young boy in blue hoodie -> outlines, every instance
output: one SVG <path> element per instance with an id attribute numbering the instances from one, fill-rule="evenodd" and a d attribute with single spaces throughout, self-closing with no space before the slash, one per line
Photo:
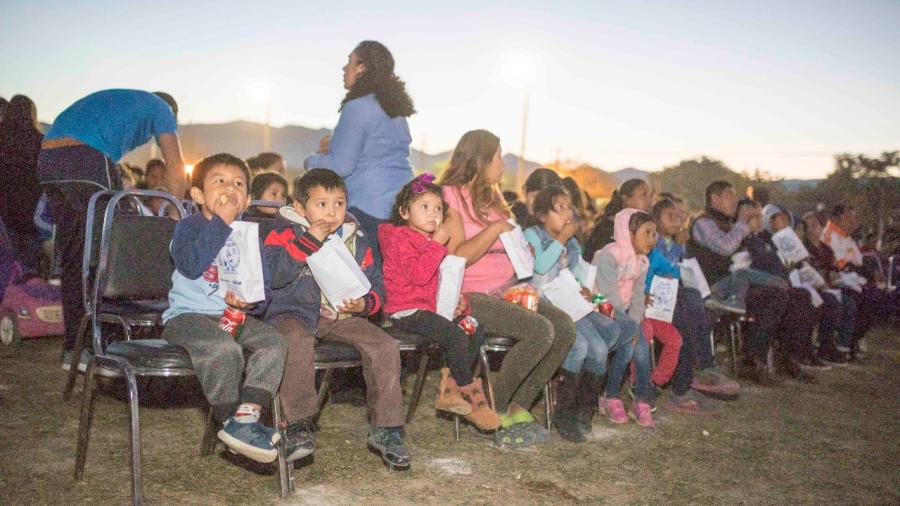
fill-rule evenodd
<path id="1" fill-rule="evenodd" d="M 200 207 L 201 212 L 184 219 L 176 225 L 170 251 L 176 266 L 169 295 L 169 307 L 163 314 L 164 329 L 162 338 L 187 350 L 205 395 L 213 409 L 214 418 L 224 425 L 217 435 L 229 449 L 259 462 L 273 462 L 277 457 L 276 443 L 280 440 L 279 432 L 258 422 L 262 407 L 270 403 L 280 384 L 288 347 L 276 329 L 254 317 L 265 311 L 266 301 L 255 304 L 246 303 L 229 291 L 224 299 L 218 292 L 218 275 L 215 260 L 232 231 L 230 225 L 248 205 L 249 170 L 244 161 L 232 155 L 223 153 L 208 157 L 197 164 L 192 175 L 191 197 Z M 219 326 L 219 320 L 224 310 L 229 307 L 248 311 L 242 330 L 235 338 Z M 267 301 L 271 297 L 266 266 L 263 262 Z"/>
<path id="2" fill-rule="evenodd" d="M 391 468 L 409 469 L 410 458 L 403 440 L 404 417 L 400 381 L 400 359 L 398 345 L 392 337 L 366 319 L 380 310 L 384 299 L 383 275 L 374 263 L 371 245 L 378 239 L 364 235 L 357 222 L 346 216 L 347 197 L 346 186 L 340 176 L 328 169 L 312 169 L 294 182 L 293 204 L 281 208 L 276 218 L 276 227 L 265 240 L 266 256 L 272 275 L 273 298 L 265 318 L 285 336 L 289 349 L 281 398 L 287 420 L 286 445 L 289 460 L 311 454 L 314 448 L 311 419 L 316 413 L 314 345 L 316 339 L 339 341 L 352 345 L 360 351 L 364 377 L 367 387 L 367 402 L 372 423 L 367 442 Z M 334 307 L 323 295 L 307 263 L 307 258 L 320 249 L 328 238 L 343 241 L 370 282 L 372 288 L 366 295 Z"/>

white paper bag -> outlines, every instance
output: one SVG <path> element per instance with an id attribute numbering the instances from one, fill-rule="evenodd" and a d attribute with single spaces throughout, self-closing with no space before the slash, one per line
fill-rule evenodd
<path id="1" fill-rule="evenodd" d="M 809 257 L 809 253 L 801 241 L 792 228 L 786 227 L 772 236 L 772 240 L 775 245 L 782 260 L 787 265 L 791 265 L 796 264 Z"/>
<path id="2" fill-rule="evenodd" d="M 677 298 L 678 286 L 678 279 L 670 278 L 666 278 L 654 275 L 651 282 L 650 293 L 652 297 L 652 304 L 645 311 L 645 317 L 671 323 L 673 318 Z"/>
<path id="3" fill-rule="evenodd" d="M 823 277 L 810 265 L 806 262 L 803 262 L 802 266 L 798 269 L 801 282 L 807 283 L 818 289 L 825 287 L 826 283 Z"/>
<path id="4" fill-rule="evenodd" d="M 448 255 L 443 260 L 439 268 L 439 280 L 436 307 L 436 313 L 452 321 L 454 317 L 455 310 L 458 305 L 461 294 L 461 290 L 466 264 L 466 259 L 460 256 Z"/>
<path id="5" fill-rule="evenodd" d="M 576 278 L 580 281 L 581 285 L 589 290 L 593 291 L 597 273 L 597 266 L 594 265 L 588 262 L 579 256 L 579 260 L 574 272 Z"/>
<path id="6" fill-rule="evenodd" d="M 518 225 L 513 230 L 501 233 L 499 237 L 510 260 L 515 270 L 517 278 L 520 280 L 532 277 L 534 272 L 534 257 L 522 230 Z"/>
<path id="7" fill-rule="evenodd" d="M 371 288 L 371 284 L 340 237 L 331 236 L 318 251 L 307 258 L 307 263 L 318 285 L 328 301 L 335 308 L 342 305 L 345 299 L 356 299 L 368 293 Z"/>
<path id="8" fill-rule="evenodd" d="M 224 298 L 229 290 L 237 297 L 247 303 L 259 302 L 265 299 L 265 289 L 257 223 L 240 221 L 233 221 L 230 226 L 232 231 L 222 248 L 217 255 L 215 262 L 217 267 L 219 282 L 218 294 Z"/>
<path id="9" fill-rule="evenodd" d="M 594 310 L 594 306 L 586 301 L 581 294 L 581 287 L 571 272 L 567 269 L 563 269 L 559 275 L 552 281 L 541 287 L 541 294 L 545 297 L 555 306 L 559 309 L 565 312 L 575 321 L 579 320 Z"/>
<path id="10" fill-rule="evenodd" d="M 819 293 L 811 284 L 803 280 L 803 275 L 800 269 L 794 269 L 789 274 L 789 279 L 792 287 L 806 290 L 810 295 L 812 304 L 816 309 L 824 303 L 824 302 Z"/>
<path id="11" fill-rule="evenodd" d="M 700 293 L 701 297 L 705 298 L 711 294 L 708 283 L 696 258 L 684 258 L 680 264 L 680 274 L 681 280 L 686 287 L 697 289 Z"/>

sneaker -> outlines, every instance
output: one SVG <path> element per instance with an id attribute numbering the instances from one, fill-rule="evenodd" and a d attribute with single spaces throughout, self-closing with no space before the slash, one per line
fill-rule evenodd
<path id="1" fill-rule="evenodd" d="M 802 359 L 800 363 L 801 368 L 805 369 L 822 370 L 831 370 L 832 366 L 816 357 Z"/>
<path id="2" fill-rule="evenodd" d="M 617 398 L 608 399 L 604 396 L 599 399 L 599 410 L 601 414 L 605 414 L 612 423 L 620 424 L 624 424 L 628 422 L 628 418 L 623 404 L 621 400 Z"/>
<path id="3" fill-rule="evenodd" d="M 857 343 L 857 345 L 859 352 L 866 353 L 870 350 L 868 350 L 867 339 L 865 338 L 861 338 Z"/>
<path id="4" fill-rule="evenodd" d="M 654 399 L 658 399 L 663 393 L 662 389 L 657 385 L 651 382 L 651 397 Z M 634 385 L 629 383 L 627 390 L 628 395 L 632 402 L 637 401 L 637 396 L 634 390 Z M 650 403 L 651 407 L 651 412 L 656 414 L 658 408 L 654 403 Z"/>
<path id="5" fill-rule="evenodd" d="M 274 445 L 281 439 L 279 432 L 258 422 L 239 423 L 232 416 L 225 423 L 216 436 L 228 447 L 231 452 L 239 454 L 261 463 L 272 463 L 277 457 L 277 451 Z"/>
<path id="6" fill-rule="evenodd" d="M 697 415 L 718 415 L 721 411 L 719 403 L 713 400 L 705 398 L 702 394 L 694 390 L 689 390 L 683 395 L 677 395 L 673 394 L 667 406 L 667 410 L 681 413 Z"/>
<path id="7" fill-rule="evenodd" d="M 403 441 L 403 432 L 402 427 L 372 427 L 367 438 L 367 443 L 370 448 L 380 453 L 383 460 L 388 467 L 392 471 L 396 469 L 403 470 L 408 470 L 412 462 Z"/>
<path id="8" fill-rule="evenodd" d="M 731 295 L 725 299 L 721 299 L 711 296 L 705 300 L 704 304 L 707 309 L 714 310 L 724 311 L 740 315 L 746 314 L 746 305 L 735 296 Z"/>
<path id="9" fill-rule="evenodd" d="M 767 387 L 780 387 L 784 385 L 781 381 L 769 374 L 767 365 L 755 360 L 741 362 L 738 366 L 737 371 L 738 377 L 749 380 L 760 386 Z"/>
<path id="10" fill-rule="evenodd" d="M 848 362 L 847 354 L 841 352 L 836 349 L 828 350 L 824 350 L 820 349 L 817 354 L 817 357 L 820 361 L 832 364 L 844 364 Z"/>
<path id="11" fill-rule="evenodd" d="M 836 347 L 837 351 L 841 353 L 846 354 L 850 353 L 851 349 L 847 346 L 842 345 L 838 344 Z"/>
<path id="12" fill-rule="evenodd" d="M 715 367 L 711 367 L 696 372 L 690 388 L 712 397 L 728 400 L 736 398 L 740 393 L 740 384 L 725 375 L 722 371 Z"/>
<path id="13" fill-rule="evenodd" d="M 284 431 L 285 448 L 286 458 L 289 462 L 301 459 L 313 453 L 315 449 L 315 443 L 313 435 L 313 428 L 310 421 L 307 419 L 289 423 Z"/>
<path id="14" fill-rule="evenodd" d="M 637 401 L 632 406 L 632 410 L 630 415 L 636 422 L 639 426 L 647 428 L 654 428 L 655 424 L 651 412 L 651 408 L 650 404 L 644 401 Z"/>

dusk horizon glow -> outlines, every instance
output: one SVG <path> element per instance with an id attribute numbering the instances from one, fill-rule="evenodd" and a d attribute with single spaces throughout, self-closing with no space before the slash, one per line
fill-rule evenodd
<path id="1" fill-rule="evenodd" d="M 180 103 L 179 123 L 221 123 L 237 120 L 333 129 L 342 97 L 341 69 L 354 45 L 367 38 L 381 41 L 394 53 L 397 74 L 405 81 L 419 112 L 409 119 L 414 148 L 433 154 L 450 150 L 465 131 L 485 127 L 501 137 L 504 152 L 519 154 L 525 94 L 529 103 L 526 159 L 544 163 L 571 160 L 613 171 L 628 167 L 654 171 L 703 155 L 720 160 L 738 172 L 759 169 L 784 178 L 823 178 L 834 168 L 833 155 L 844 152 L 874 155 L 900 147 L 900 71 L 894 52 L 900 45 L 900 3 L 874 0 L 850 4 L 832 1 L 782 3 L 768 0 L 750 5 L 707 1 L 660 4 L 649 2 L 576 2 L 552 7 L 529 1 L 507 9 L 467 1 L 448 9 L 407 2 L 376 8 L 353 1 L 312 7 L 279 1 L 247 10 L 246 4 L 201 2 L 185 5 L 162 1 L 150 7 L 106 2 L 21 2 L 5 7 L 0 62 L 4 72 L 0 96 L 29 95 L 37 105 L 40 120 L 49 123 L 68 105 L 85 95 L 108 87 L 169 91 Z"/>

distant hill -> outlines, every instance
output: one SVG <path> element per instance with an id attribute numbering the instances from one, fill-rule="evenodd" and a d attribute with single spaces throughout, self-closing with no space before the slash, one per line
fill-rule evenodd
<path id="1" fill-rule="evenodd" d="M 649 180 L 649 172 L 633 168 L 626 168 L 609 173 L 610 175 L 614 177 L 619 184 L 630 179 L 638 179 Z"/>
<path id="2" fill-rule="evenodd" d="M 257 154 L 263 150 L 263 139 L 264 125 L 246 121 L 236 121 L 222 124 L 188 124 L 179 126 L 179 135 L 185 160 L 189 163 L 194 163 L 206 156 L 220 152 L 228 152 L 245 159 Z M 299 170 L 306 156 L 318 149 L 320 139 L 331 131 L 327 129 L 313 129 L 301 126 L 290 125 L 278 128 L 272 127 L 270 131 L 271 150 L 282 155 L 291 171 Z M 411 148 L 410 162 L 416 172 L 429 171 L 438 174 L 444 169 L 452 154 L 451 150 L 431 155 Z M 504 177 L 504 187 L 511 187 L 515 185 L 518 159 L 516 155 L 508 153 L 503 156 L 507 169 Z M 152 144 L 148 143 L 125 157 L 123 161 L 132 164 L 142 166 L 150 159 Z M 525 166 L 526 175 L 541 165 L 526 159 Z"/>
<path id="3" fill-rule="evenodd" d="M 787 179 L 779 181 L 780 186 L 786 191 L 792 192 L 800 190 L 804 186 L 815 187 L 825 179 Z"/>

